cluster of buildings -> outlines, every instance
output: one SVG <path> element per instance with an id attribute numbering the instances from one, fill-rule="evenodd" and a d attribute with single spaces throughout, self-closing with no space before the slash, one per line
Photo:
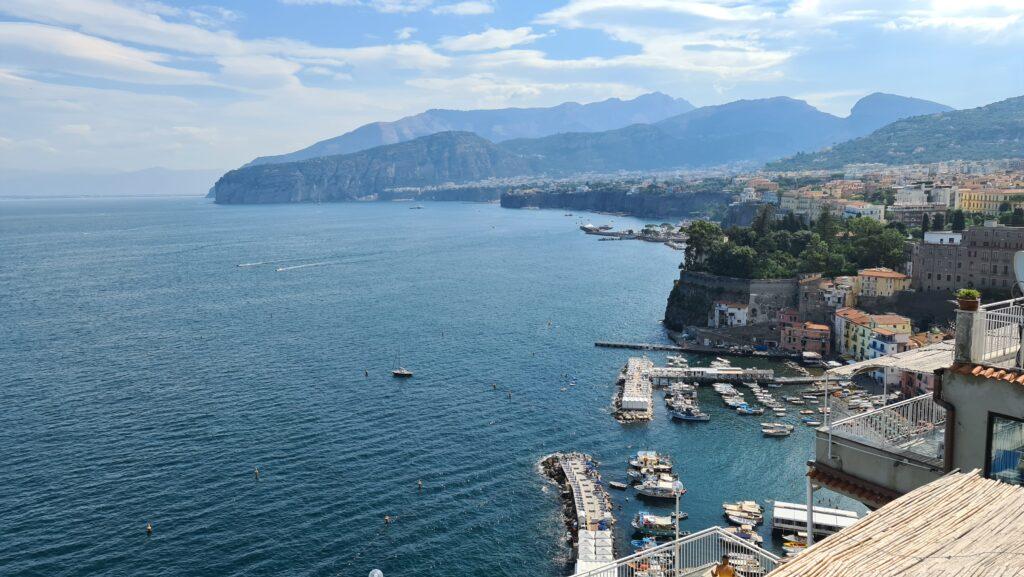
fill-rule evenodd
<path id="1" fill-rule="evenodd" d="M 967 228 L 964 232 L 937 231 L 925 235 L 923 241 L 912 245 L 909 266 L 912 279 L 911 286 L 914 290 L 928 292 L 936 291 L 951 292 L 961 288 L 972 288 L 1008 292 L 1015 282 L 1013 259 L 1016 252 L 1024 249 L 1024 227 L 1003 226 L 988 220 L 984 226 Z"/>

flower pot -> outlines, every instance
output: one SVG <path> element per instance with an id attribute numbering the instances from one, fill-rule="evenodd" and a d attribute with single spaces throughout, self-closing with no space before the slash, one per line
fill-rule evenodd
<path id="1" fill-rule="evenodd" d="M 980 299 L 971 299 L 957 298 L 958 306 L 960 310 L 969 311 L 977 311 L 979 307 L 980 303 Z"/>

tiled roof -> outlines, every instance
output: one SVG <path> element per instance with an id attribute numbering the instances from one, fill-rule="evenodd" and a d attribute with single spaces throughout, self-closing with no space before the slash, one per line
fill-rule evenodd
<path id="1" fill-rule="evenodd" d="M 948 369 L 958 374 L 982 378 L 1008 381 L 1020 384 L 1024 384 L 1024 370 L 1018 369 L 1009 369 L 970 363 L 955 363 Z"/>
<path id="2" fill-rule="evenodd" d="M 883 314 L 881 315 L 872 315 L 871 318 L 878 324 L 892 325 L 901 324 L 906 324 L 910 323 L 910 319 L 901 315 L 891 314 Z"/>
<path id="3" fill-rule="evenodd" d="M 872 504 L 876 507 L 887 503 L 898 497 L 899 493 L 879 486 L 821 464 L 815 462 L 806 474 L 810 479 L 826 487 L 841 492 Z"/>
<path id="4" fill-rule="evenodd" d="M 864 276 L 884 278 L 903 279 L 910 278 L 905 275 L 894 270 L 882 267 L 874 268 L 862 269 L 858 271 L 858 276 Z"/>
<path id="5" fill-rule="evenodd" d="M 828 331 L 831 329 L 827 325 L 810 322 L 805 322 L 803 326 L 806 329 L 811 330 L 815 330 Z"/>

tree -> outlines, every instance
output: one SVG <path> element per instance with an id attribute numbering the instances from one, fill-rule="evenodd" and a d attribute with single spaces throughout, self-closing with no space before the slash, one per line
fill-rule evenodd
<path id="1" fill-rule="evenodd" d="M 836 218 L 832 214 L 830 209 L 826 207 L 822 211 L 818 220 L 815 224 L 814 229 L 825 242 L 832 242 L 835 238 L 840 228 L 839 223 Z"/>
<path id="2" fill-rule="evenodd" d="M 929 214 L 925 213 L 922 217 L 922 221 L 921 228 L 922 232 L 931 230 Z"/>
<path id="3" fill-rule="evenodd" d="M 952 216 L 951 223 L 951 227 L 954 232 L 962 232 L 966 227 L 965 222 L 965 218 L 963 210 L 958 209 L 953 211 Z"/>
<path id="4" fill-rule="evenodd" d="M 1010 226 L 1024 226 L 1024 209 L 1020 208 L 1014 208 L 1011 218 Z"/>
<path id="5" fill-rule="evenodd" d="M 999 204 L 998 211 L 999 213 L 1010 212 L 1012 207 L 1010 203 L 1005 201 Z"/>
<path id="6" fill-rule="evenodd" d="M 684 264 L 688 270 L 700 270 L 709 255 L 717 245 L 724 242 L 724 235 L 719 225 L 708 221 L 698 220 L 690 225 L 687 230 L 688 238 L 684 255 Z"/>
<path id="7" fill-rule="evenodd" d="M 944 230 L 945 226 L 945 217 L 944 213 L 936 213 L 933 218 L 932 223 L 932 230 L 939 231 Z"/>
<path id="8" fill-rule="evenodd" d="M 771 231 L 774 219 L 774 208 L 770 205 L 762 205 L 758 210 L 751 225 L 751 229 L 759 236 L 765 236 Z"/>

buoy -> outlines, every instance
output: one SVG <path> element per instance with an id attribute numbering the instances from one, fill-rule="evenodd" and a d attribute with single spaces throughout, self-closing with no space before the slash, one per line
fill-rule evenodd
<path id="1" fill-rule="evenodd" d="M 492 383 L 492 390 L 496 390 L 497 386 L 496 388 L 496 383 Z"/>
<path id="2" fill-rule="evenodd" d="M 152 535 L 153 530 L 151 522 L 147 522 L 147 523 L 146 529 L 147 535 Z"/>
<path id="3" fill-rule="evenodd" d="M 390 525 L 391 523 L 391 518 L 389 515 L 385 515 L 384 518 L 385 525 Z"/>
<path id="4" fill-rule="evenodd" d="M 260 477 L 260 472 L 258 466 L 254 468 L 254 476 L 257 481 Z"/>
<path id="5" fill-rule="evenodd" d="M 422 480 L 418 480 L 418 488 L 421 492 L 423 488 L 423 482 Z"/>

